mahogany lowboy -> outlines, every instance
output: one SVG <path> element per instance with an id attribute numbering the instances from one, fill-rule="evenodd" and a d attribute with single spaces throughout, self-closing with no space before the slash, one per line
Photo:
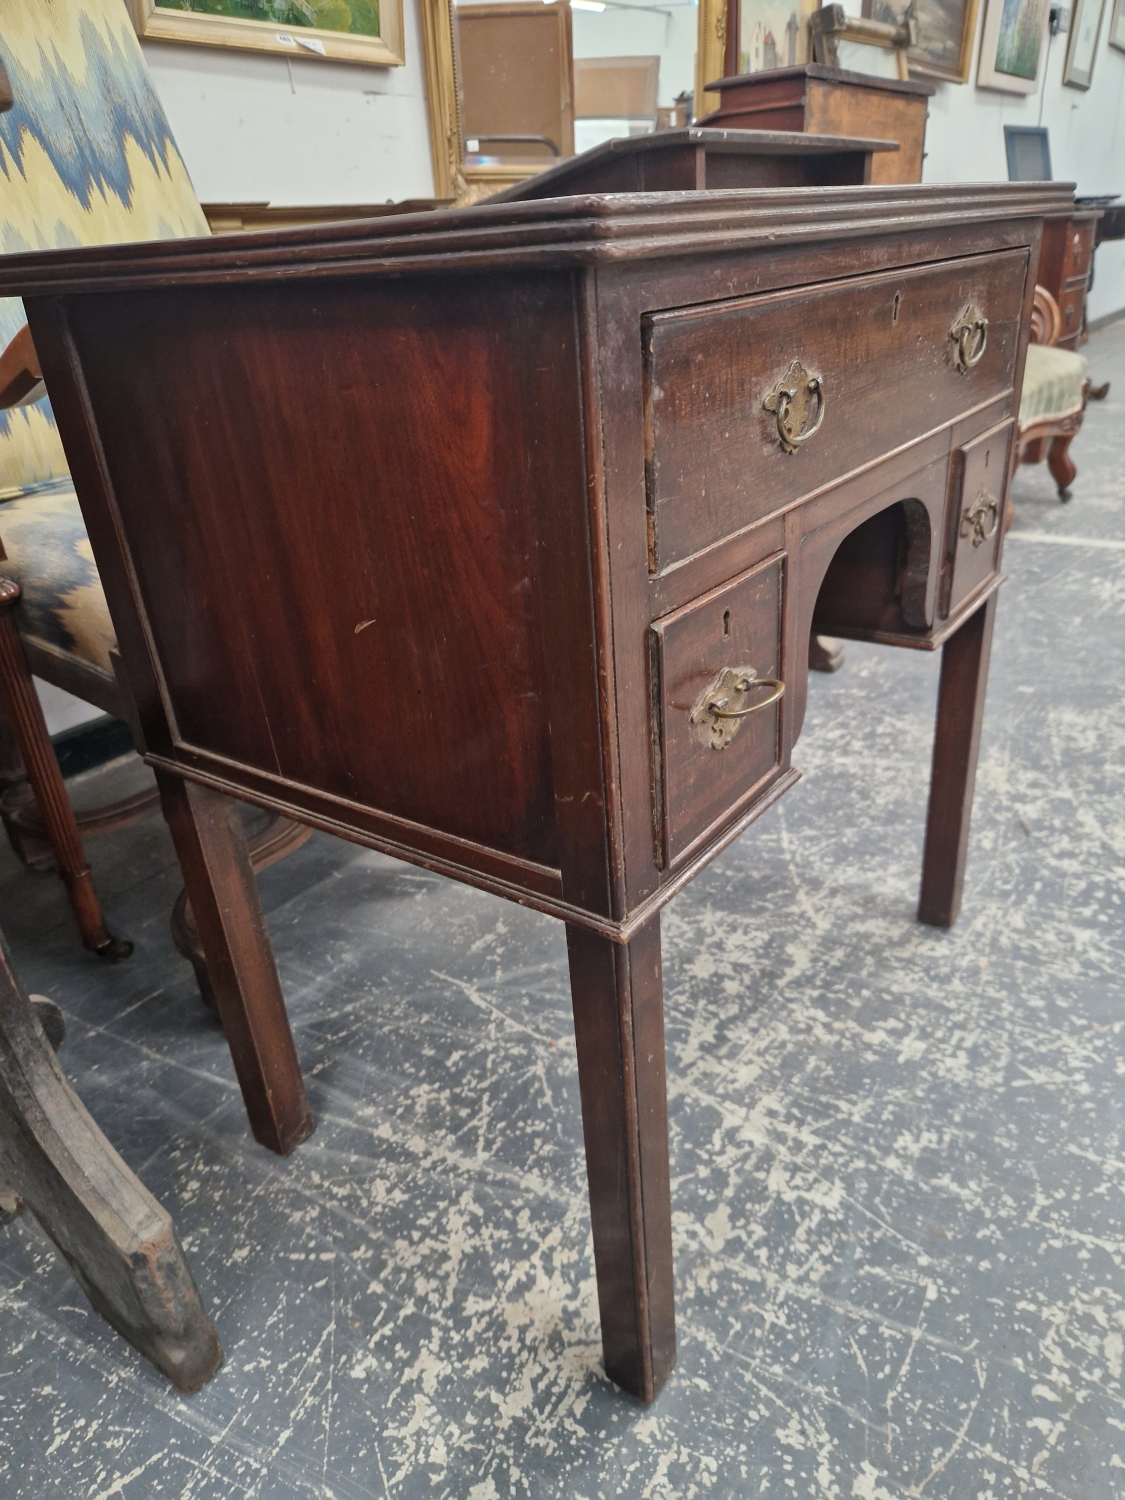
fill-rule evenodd
<path id="1" fill-rule="evenodd" d="M 220 793 L 230 793 L 536 907 L 566 920 L 606 1371 L 641 1400 L 652 1400 L 675 1360 L 659 908 L 797 778 L 790 757 L 804 715 L 809 629 L 944 651 L 920 916 L 948 925 L 959 905 L 1000 557 L 1007 447 L 1017 402 L 1043 217 L 1071 202 L 1068 186 L 1012 184 L 997 187 L 800 190 L 568 199 L 226 238 L 6 258 L 0 292 L 23 294 L 83 508 L 256 1135 L 285 1151 L 312 1128 L 249 868 Z"/>

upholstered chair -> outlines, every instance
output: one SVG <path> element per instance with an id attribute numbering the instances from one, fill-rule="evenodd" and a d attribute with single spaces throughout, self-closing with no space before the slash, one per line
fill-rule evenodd
<path id="1" fill-rule="evenodd" d="M 1031 336 L 1027 354 L 1013 458 L 1013 469 L 1023 462 L 1040 462 L 1045 456 L 1061 500 L 1068 501 L 1077 470 L 1068 450 L 1082 424 L 1091 384 L 1086 375 L 1086 359 L 1072 351 L 1057 347 L 1062 321 L 1059 306 L 1047 288 L 1035 286 Z"/>
<path id="2" fill-rule="evenodd" d="M 170 131 L 122 0 L 4 0 L 0 24 L 0 60 L 7 72 L 14 104 L 0 119 L 0 252 L 209 234 L 208 225 Z M 48 398 L 44 393 L 20 302 L 0 299 L 0 636 L 0 690 L 35 798 L 29 811 L 26 784 L 16 775 L 4 795 L 3 811 L 13 843 L 24 853 L 27 829 L 42 828 L 66 884 L 85 946 L 112 959 L 126 955 L 130 945 L 113 938 L 106 927 L 28 670 L 114 716 L 133 722 L 129 688 L 117 666 L 115 635 Z M 158 808 L 154 788 L 90 815 L 88 831 L 111 828 Z M 194 962 L 206 999 L 211 995 L 190 912 L 182 898 L 174 921 L 178 947 Z M 259 839 L 255 869 L 284 852 L 285 839 L 275 826 Z"/>

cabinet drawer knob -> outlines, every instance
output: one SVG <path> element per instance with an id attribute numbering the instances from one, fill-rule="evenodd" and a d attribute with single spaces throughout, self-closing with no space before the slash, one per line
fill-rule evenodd
<path id="1" fill-rule="evenodd" d="M 955 366 L 962 375 L 977 365 L 985 353 L 987 342 L 988 321 L 975 304 L 969 304 L 956 321 L 949 334 L 956 346 Z"/>
<path id="2" fill-rule="evenodd" d="M 785 375 L 763 400 L 763 409 L 775 415 L 778 436 L 783 450 L 790 453 L 796 452 L 799 445 L 813 437 L 822 425 L 826 407 L 826 397 L 822 377 L 808 372 L 799 360 L 794 360 Z M 811 399 L 816 399 L 817 411 L 816 419 L 811 427 L 807 426 Z"/>
<path id="3" fill-rule="evenodd" d="M 724 750 L 737 734 L 741 720 L 777 702 L 785 693 L 785 683 L 779 679 L 758 677 L 756 669 L 752 667 L 729 668 L 723 668 L 692 709 L 689 722 L 694 726 L 710 729 L 710 748 L 717 751 Z M 768 689 L 765 695 L 745 704 L 741 701 L 758 689 Z"/>
<path id="4" fill-rule="evenodd" d="M 960 527 L 960 536 L 965 539 L 971 535 L 973 548 L 978 547 L 995 536 L 999 521 L 999 502 L 996 496 L 982 489 L 971 507 L 967 508 L 963 514 Z"/>

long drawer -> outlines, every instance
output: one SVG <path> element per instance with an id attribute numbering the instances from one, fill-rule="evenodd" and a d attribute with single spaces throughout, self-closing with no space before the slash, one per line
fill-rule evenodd
<path id="1" fill-rule="evenodd" d="M 731 301 L 649 314 L 644 318 L 646 482 L 653 571 L 662 571 L 1008 389 L 1013 380 L 1028 259 L 1022 248 Z"/>

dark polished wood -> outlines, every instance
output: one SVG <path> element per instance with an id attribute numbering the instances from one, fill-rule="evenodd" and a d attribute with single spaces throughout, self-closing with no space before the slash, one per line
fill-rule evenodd
<path id="1" fill-rule="evenodd" d="M 1055 298 L 1061 317 L 1061 327 L 1056 341 L 1059 347 L 1075 349 L 1087 340 L 1085 305 L 1093 264 L 1093 256 L 1100 210 L 1073 211 L 1048 218 L 1045 223 L 1039 270 L 1036 280 Z"/>
<path id="2" fill-rule="evenodd" d="M 12 609 L 21 594 L 18 584 L 0 577 L 0 695 L 45 825 L 84 947 L 111 962 L 130 956 L 133 944 L 112 934 L 105 921 L 62 776 L 48 733 L 39 701 L 25 660 Z"/>
<path id="3" fill-rule="evenodd" d="M 1071 202 L 1064 186 L 1011 185 L 575 197 L 294 231 L 5 259 L 0 291 L 23 294 L 132 686 L 148 760 L 160 773 L 194 909 L 257 1135 L 291 1145 L 308 1126 L 295 1058 L 240 840 L 213 793 L 228 793 L 535 907 L 567 922 L 607 1371 L 642 1400 L 651 1399 L 674 1360 L 658 909 L 797 780 L 790 758 L 805 712 L 810 630 L 946 653 L 962 662 L 1000 582 L 1000 545 L 961 559 L 962 479 L 1016 412 L 1043 216 Z M 926 880 L 959 889 L 979 711 L 962 669 L 941 700 L 936 807 L 957 836 L 931 841 Z M 968 778 L 946 771 L 960 734 Z"/>
<path id="4" fill-rule="evenodd" d="M 951 927 L 960 911 L 976 770 L 997 598 L 995 591 L 943 647 L 921 890 L 918 919 L 933 926 Z"/>
<path id="5" fill-rule="evenodd" d="M 236 804 L 219 793 L 164 773 L 157 773 L 161 795 L 205 957 L 215 1002 L 223 1025 L 255 1138 L 277 1154 L 286 1155 L 314 1129 Z"/>
<path id="6" fill-rule="evenodd" d="M 0 934 L 0 1203 L 9 1213 L 27 1207 L 60 1252 L 94 1309 L 185 1393 L 195 1391 L 213 1375 L 224 1357 L 215 1329 L 204 1310 L 170 1216 L 127 1167 L 97 1127 L 61 1071 L 54 1054 L 65 1028 L 57 1008 L 37 998 L 33 1012 Z"/>
<path id="7" fill-rule="evenodd" d="M 613 139 L 559 164 L 492 197 L 489 202 L 532 201 L 581 193 L 687 191 L 717 189 L 860 185 L 872 181 L 872 159 L 876 154 L 896 152 L 896 141 L 763 130 L 712 129 L 690 126 L 652 135 Z"/>

